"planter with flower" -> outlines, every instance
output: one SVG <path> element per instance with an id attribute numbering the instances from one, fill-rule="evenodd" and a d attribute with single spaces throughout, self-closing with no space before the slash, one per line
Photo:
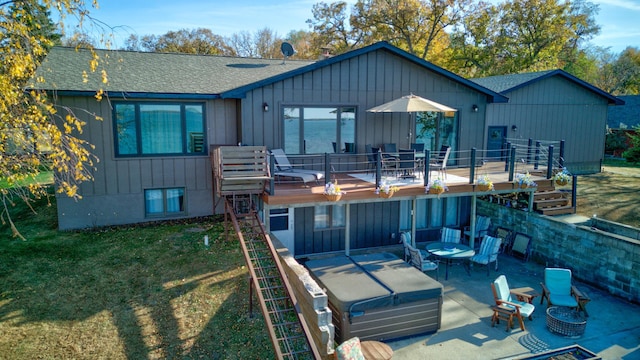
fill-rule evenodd
<path id="1" fill-rule="evenodd" d="M 494 189 L 494 187 L 493 183 L 487 174 L 477 179 L 477 186 L 479 191 L 489 191 Z"/>
<path id="2" fill-rule="evenodd" d="M 533 181 L 529 172 L 524 173 L 526 174 L 517 173 L 515 177 L 515 182 L 520 188 L 524 188 L 535 187 L 538 185 Z"/>
<path id="3" fill-rule="evenodd" d="M 341 199 L 342 195 L 346 194 L 346 192 L 342 191 L 336 180 L 335 183 L 330 182 L 325 185 L 325 189 L 323 193 L 326 199 L 330 201 L 337 201 Z"/>
<path id="4" fill-rule="evenodd" d="M 562 170 L 562 171 L 555 174 L 553 178 L 554 179 L 556 184 L 562 186 L 567 185 L 569 182 L 571 178 L 571 174 L 565 169 Z"/>
<path id="5" fill-rule="evenodd" d="M 425 189 L 427 193 L 432 194 L 441 194 L 446 191 L 448 191 L 448 188 L 445 183 L 444 180 L 440 179 L 436 179 L 430 183 Z"/>
<path id="6" fill-rule="evenodd" d="M 386 198 L 391 198 L 394 194 L 396 192 L 400 190 L 398 186 L 394 186 L 389 184 L 385 182 L 385 183 L 381 184 L 376 190 L 377 194 L 381 197 Z"/>

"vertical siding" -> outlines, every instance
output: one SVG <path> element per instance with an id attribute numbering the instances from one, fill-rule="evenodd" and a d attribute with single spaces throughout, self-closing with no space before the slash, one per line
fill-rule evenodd
<path id="1" fill-rule="evenodd" d="M 76 111 L 76 115 L 88 123 L 82 137 L 95 146 L 94 154 L 101 160 L 96 165 L 93 182 L 87 182 L 81 185 L 82 200 L 76 202 L 68 201 L 61 196 L 58 203 L 59 227 L 64 229 L 140 222 L 148 220 L 145 216 L 144 201 L 144 190 L 150 188 L 185 187 L 187 202 L 186 216 L 200 216 L 213 214 L 212 189 L 212 174 L 208 155 L 197 156 L 121 158 L 114 158 L 114 148 L 112 110 L 109 101 L 96 102 L 92 97 L 61 97 L 59 104 L 74 109 L 82 109 L 88 112 Z M 233 144 L 238 143 L 236 114 L 237 100 L 216 100 L 205 102 L 205 112 L 207 139 L 208 144 Z M 102 117 L 104 121 L 95 121 L 87 113 L 94 113 Z"/>
<path id="2" fill-rule="evenodd" d="M 502 125 L 508 128 L 508 137 L 512 138 L 556 141 L 565 140 L 565 163 L 571 171 L 576 173 L 598 171 L 604 152 L 604 138 L 608 105 L 606 99 L 560 76 L 557 76 L 540 81 L 506 94 L 510 99 L 508 104 L 489 104 L 488 125 Z M 517 133 L 511 130 L 512 125 L 517 125 Z"/>
<path id="3" fill-rule="evenodd" d="M 270 148 L 282 148 L 281 110 L 283 106 L 321 106 L 352 105 L 357 107 L 356 141 L 358 151 L 363 152 L 365 144 L 397 143 L 401 147 L 409 147 L 408 135 L 412 124 L 410 115 L 401 113 L 376 114 L 365 112 L 370 108 L 411 93 L 422 96 L 458 109 L 461 125 L 459 142 L 461 150 L 474 146 L 482 149 L 485 123 L 483 111 L 471 113 L 471 105 L 476 104 L 483 110 L 487 100 L 476 91 L 456 83 L 424 68 L 386 51 L 382 50 L 366 54 L 260 88 L 250 91 L 242 102 L 242 142 L 254 145 L 264 145 Z M 270 112 L 256 111 L 255 104 L 270 103 Z"/>

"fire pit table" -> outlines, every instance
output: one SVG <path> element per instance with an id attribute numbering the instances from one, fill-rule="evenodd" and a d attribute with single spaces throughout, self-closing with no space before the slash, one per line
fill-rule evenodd
<path id="1" fill-rule="evenodd" d="M 546 314 L 546 324 L 549 330 L 554 333 L 568 337 L 577 338 L 583 335 L 586 327 L 586 318 L 577 311 L 568 307 L 552 306 L 547 309 Z"/>

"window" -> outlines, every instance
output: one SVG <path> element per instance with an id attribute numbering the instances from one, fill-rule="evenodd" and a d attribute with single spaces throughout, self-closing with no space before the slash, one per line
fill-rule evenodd
<path id="1" fill-rule="evenodd" d="M 283 119 L 284 151 L 288 154 L 310 154 L 354 151 L 355 133 L 355 107 L 284 107 Z"/>
<path id="2" fill-rule="evenodd" d="M 116 103 L 114 107 L 114 118 L 115 150 L 116 156 L 142 156 L 165 155 L 206 154 L 205 137 L 204 104 L 148 103 L 128 103 Z"/>
<path id="3" fill-rule="evenodd" d="M 458 222 L 458 210 L 459 198 L 451 197 L 440 199 L 421 199 L 417 200 L 416 209 L 416 228 L 420 229 L 437 228 L 445 226 L 457 226 Z M 411 201 L 402 201 L 400 210 L 401 226 L 402 229 L 411 229 L 411 209 L 412 205 Z"/>
<path id="4" fill-rule="evenodd" d="M 145 201 L 145 211 L 147 216 L 159 216 L 176 215 L 184 213 L 184 188 L 169 188 L 165 189 L 148 189 L 144 191 Z"/>
<path id="5" fill-rule="evenodd" d="M 325 230 L 339 228 L 343 228 L 345 225 L 345 205 L 329 205 L 327 206 L 316 206 L 314 209 L 314 230 Z"/>
<path id="6" fill-rule="evenodd" d="M 446 145 L 451 146 L 452 151 L 457 148 L 458 130 L 458 112 L 447 112 L 443 113 L 435 112 L 422 112 L 416 114 L 416 126 L 415 130 L 417 143 L 425 143 L 425 149 L 433 151 L 438 151 L 442 145 Z"/>

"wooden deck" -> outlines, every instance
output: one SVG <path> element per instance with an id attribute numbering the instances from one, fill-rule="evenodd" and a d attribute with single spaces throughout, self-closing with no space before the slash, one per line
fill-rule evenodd
<path id="1" fill-rule="evenodd" d="M 538 184 L 537 188 L 520 189 L 515 183 L 509 181 L 509 173 L 504 170 L 504 163 L 487 163 L 482 167 L 476 169 L 476 177 L 488 175 L 494 183 L 494 191 L 480 191 L 477 186 L 469 183 L 470 168 L 449 169 L 445 180 L 448 188 L 446 192 L 440 195 L 426 194 L 422 177 L 418 177 L 415 181 L 397 186 L 401 189 L 393 195 L 392 200 L 409 200 L 415 198 L 433 198 L 442 197 L 496 194 L 506 194 L 516 192 L 533 192 L 537 190 L 554 190 L 553 180 L 548 179 L 539 171 L 534 171 L 533 166 L 518 169 L 518 172 L 530 171 L 533 180 Z M 301 182 L 295 182 L 275 181 L 274 194 L 264 193 L 261 198 L 271 208 L 298 207 L 311 206 L 330 203 L 323 195 L 324 187 L 324 182 L 320 181 L 316 185 L 306 186 Z M 390 201 L 375 193 L 375 181 L 363 181 L 366 172 L 358 172 L 354 173 L 342 173 L 332 174 L 332 181 L 337 181 L 341 188 L 345 192 L 340 201 L 351 203 L 360 203 L 382 201 Z M 430 179 L 436 178 L 437 172 L 432 171 Z M 394 176 L 385 176 L 385 178 L 393 180 Z"/>

